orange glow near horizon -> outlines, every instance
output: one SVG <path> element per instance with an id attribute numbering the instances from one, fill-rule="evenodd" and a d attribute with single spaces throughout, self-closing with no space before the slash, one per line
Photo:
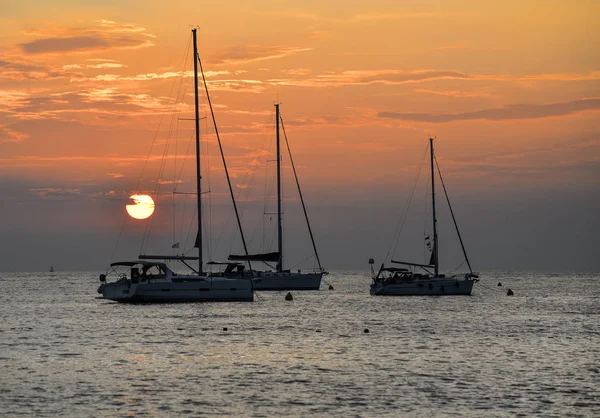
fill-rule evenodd
<path id="1" fill-rule="evenodd" d="M 35 182 L 31 189 L 78 190 L 79 196 L 117 198 L 132 194 L 144 169 L 146 186 L 168 181 L 159 173 L 163 154 L 174 162 L 171 173 L 182 167 L 193 131 L 193 123 L 182 119 L 193 117 L 193 92 L 189 21 L 199 19 L 198 42 L 217 121 L 236 188 L 244 188 L 243 175 L 256 160 L 254 153 L 273 137 L 273 103 L 279 101 L 303 186 L 318 198 L 327 196 L 331 188 L 350 195 L 357 188 L 409 186 L 411 173 L 430 136 L 438 136 L 437 153 L 451 180 L 462 190 L 486 189 L 490 183 L 507 188 L 584 182 L 588 188 L 599 184 L 593 176 L 583 176 L 580 167 L 599 165 L 600 151 L 600 28 L 600 3 L 509 1 L 501 5 L 488 3 L 387 1 L 346 4 L 343 10 L 329 3 L 288 2 L 274 8 L 269 3 L 247 6 L 245 2 L 208 5 L 200 12 L 195 1 L 177 2 L 177 7 L 160 0 L 149 1 L 142 10 L 132 4 L 113 9 L 104 5 L 72 7 L 62 14 L 59 0 L 55 6 L 30 8 L 25 3 L 11 2 L 2 21 L 6 35 L 0 43 L 0 175 Z M 210 160 L 202 169 L 222 173 L 214 141 L 203 157 Z M 204 118 L 201 128 L 205 139 L 215 141 L 212 125 Z M 181 180 L 184 188 L 194 180 L 189 160 Z M 207 117 L 206 98 L 202 99 L 202 114 Z"/>

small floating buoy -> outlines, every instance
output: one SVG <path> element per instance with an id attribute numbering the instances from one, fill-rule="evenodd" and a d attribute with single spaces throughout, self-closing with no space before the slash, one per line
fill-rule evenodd
<path id="1" fill-rule="evenodd" d="M 498 282 L 497 286 L 500 286 L 498 287 L 502 286 L 502 283 L 501 282 Z"/>
<path id="2" fill-rule="evenodd" d="M 319 332 L 320 334 L 321 330 L 319 329 L 318 329 L 314 332 Z"/>
<path id="3" fill-rule="evenodd" d="M 292 301 L 293 299 L 293 297 L 291 293 L 292 292 L 288 292 L 286 296 L 285 295 L 285 300 L 288 301 Z"/>
<path id="4" fill-rule="evenodd" d="M 370 332 L 369 329 L 365 328 L 364 331 L 365 334 Z"/>
<path id="5" fill-rule="evenodd" d="M 334 287 L 331 285 L 329 285 L 328 290 L 334 290 Z"/>
<path id="6" fill-rule="evenodd" d="M 514 294 L 514 292 L 510 289 L 508 289 L 507 294 L 507 296 L 513 296 Z"/>
<path id="7" fill-rule="evenodd" d="M 228 328 L 227 327 L 223 327 L 223 331 L 228 331 Z"/>

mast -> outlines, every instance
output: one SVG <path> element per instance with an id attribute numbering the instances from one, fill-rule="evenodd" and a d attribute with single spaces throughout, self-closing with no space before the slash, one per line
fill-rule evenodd
<path id="1" fill-rule="evenodd" d="M 283 257 L 282 224 L 281 197 L 281 164 L 280 141 L 279 118 L 280 118 L 279 111 L 279 104 L 275 104 L 276 114 L 276 136 L 277 168 L 277 210 L 278 232 L 278 252 L 277 271 L 280 272 L 283 270 Z"/>
<path id="2" fill-rule="evenodd" d="M 200 137 L 199 114 L 199 104 L 198 81 L 198 62 L 197 39 L 197 29 L 192 29 L 193 38 L 194 68 L 194 82 L 195 104 L 195 125 L 196 147 L 196 168 L 197 190 L 197 212 L 198 234 L 196 242 L 196 246 L 198 247 L 199 265 L 198 274 L 202 275 L 203 271 L 202 246 L 202 223 L 201 200 L 201 180 L 200 157 Z"/>
<path id="3" fill-rule="evenodd" d="M 431 179 L 432 201 L 432 210 L 433 214 L 432 218 L 433 226 L 433 242 L 434 240 L 432 258 L 434 266 L 434 275 L 438 276 L 439 269 L 438 260 L 438 240 L 437 229 L 436 222 L 437 224 L 436 213 L 435 201 L 434 162 L 434 155 L 433 138 L 430 138 L 430 149 L 431 171 Z"/>

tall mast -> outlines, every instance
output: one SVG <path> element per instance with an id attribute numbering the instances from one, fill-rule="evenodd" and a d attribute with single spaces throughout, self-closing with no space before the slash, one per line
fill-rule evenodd
<path id="1" fill-rule="evenodd" d="M 198 273 L 200 276 L 203 272 L 202 245 L 202 223 L 201 200 L 201 180 L 200 157 L 200 136 L 199 113 L 198 73 L 198 63 L 197 36 L 196 29 L 192 29 L 193 38 L 194 68 L 194 81 L 195 103 L 195 125 L 196 147 L 196 167 L 197 189 L 197 213 L 198 233 L 196 245 L 198 248 L 199 254 L 199 266 Z"/>
<path id="2" fill-rule="evenodd" d="M 433 138 L 430 138 L 430 145 L 431 173 L 431 179 L 432 201 L 432 210 L 433 214 L 432 218 L 433 224 L 433 251 L 434 271 L 436 277 L 439 271 L 438 258 L 438 239 L 436 223 L 437 223 L 436 214 L 435 202 L 434 163 L 434 155 Z"/>
<path id="3" fill-rule="evenodd" d="M 281 195 L 281 164 L 280 141 L 279 118 L 280 118 L 279 111 L 279 104 L 275 104 L 276 114 L 276 136 L 277 168 L 277 209 L 278 231 L 278 252 L 277 271 L 281 272 L 283 269 L 283 259 L 282 224 Z"/>

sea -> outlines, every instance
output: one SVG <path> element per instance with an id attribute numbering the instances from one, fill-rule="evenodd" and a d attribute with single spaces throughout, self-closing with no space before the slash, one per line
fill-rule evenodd
<path id="1" fill-rule="evenodd" d="M 242 416 L 265 417 L 295 416 L 392 417 L 600 417 L 600 274 L 540 274 L 517 272 L 483 273 L 471 296 L 413 297 L 369 296 L 369 272 L 339 271 L 327 275 L 320 291 L 292 292 L 293 301 L 285 301 L 286 292 L 259 292 L 254 303 L 214 303 L 139 305 L 120 304 L 97 298 L 98 272 L 0 273 L 0 417 L 163 417 Z"/>

